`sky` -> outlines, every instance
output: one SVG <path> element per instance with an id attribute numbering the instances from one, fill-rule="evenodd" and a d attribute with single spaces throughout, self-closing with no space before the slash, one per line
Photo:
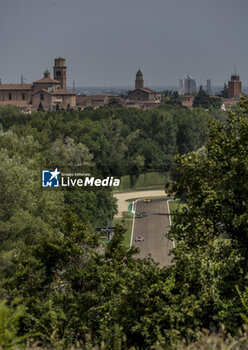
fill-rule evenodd
<path id="1" fill-rule="evenodd" d="M 248 27 L 247 15 L 248 11 L 248 0 L 100 0 L 0 0 L 0 77 L 3 83 L 20 83 L 22 73 L 28 84 L 41 78 L 46 68 L 53 72 L 54 58 L 61 56 L 66 59 L 67 69 L 67 85 L 71 86 L 74 79 L 77 86 L 133 86 L 136 72 L 140 68 L 144 76 L 145 86 L 168 85 L 178 86 L 179 80 L 189 75 L 196 79 L 197 86 L 206 84 L 206 79 L 211 79 L 213 86 L 222 85 L 228 81 L 236 66 L 244 85 L 248 85 L 248 47 L 247 43 Z"/>

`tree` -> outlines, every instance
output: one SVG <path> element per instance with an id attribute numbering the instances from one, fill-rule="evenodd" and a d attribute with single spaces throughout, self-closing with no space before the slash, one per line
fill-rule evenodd
<path id="1" fill-rule="evenodd" d="M 175 220 L 170 235 L 177 242 L 174 251 L 175 270 L 178 287 L 180 291 L 179 303 L 184 309 L 188 328 L 210 327 L 212 323 L 217 327 L 221 322 L 230 330 L 234 332 L 241 323 L 240 315 L 242 308 L 234 285 L 243 286 L 248 266 L 248 214 L 247 207 L 248 189 L 246 180 L 248 176 L 248 101 L 243 99 L 235 113 L 231 112 L 225 125 L 212 120 L 208 143 L 202 151 L 176 157 L 178 177 L 172 188 L 176 196 L 186 195 L 188 206 Z"/>
<path id="2" fill-rule="evenodd" d="M 33 335 L 30 334 L 26 334 L 22 336 L 18 336 L 19 327 L 20 323 L 20 319 L 25 316 L 25 308 L 21 305 L 14 305 L 17 303 L 13 302 L 11 305 L 7 305 L 7 301 L 0 301 L 0 317 L 1 321 L 0 326 L 0 345 L 2 349 L 26 348 L 25 347 L 25 340 Z"/>
<path id="3" fill-rule="evenodd" d="M 145 162 L 145 160 L 143 156 L 137 154 L 137 155 L 134 156 L 130 158 L 129 163 L 129 174 L 133 175 L 137 175 L 141 173 L 143 169 Z"/>
<path id="4" fill-rule="evenodd" d="M 0 130 L 0 176 L 1 180 L 0 193 L 0 239 L 1 237 L 0 252 L 1 268 L 9 268 L 9 264 L 10 252 L 13 253 L 24 245 L 34 241 L 40 236 L 48 232 L 52 224 L 62 213 L 64 206 L 63 193 L 55 191 L 41 191 L 41 168 L 42 158 L 39 152 L 40 146 L 38 142 L 34 141 L 33 136 L 22 137 L 18 138 L 14 133 L 10 131 L 4 132 Z M 3 250 L 9 252 L 8 254 L 3 253 Z"/>
<path id="5" fill-rule="evenodd" d="M 44 112 L 44 110 L 41 100 L 40 102 L 37 110 L 40 112 Z"/>
<path id="6" fill-rule="evenodd" d="M 200 106 L 206 109 L 208 109 L 209 108 L 211 103 L 210 102 L 210 97 L 205 91 L 202 87 L 201 85 L 198 94 L 195 96 L 193 104 L 194 109 L 196 107 L 200 107 Z"/>
<path id="7" fill-rule="evenodd" d="M 90 250 L 95 248 L 98 244 L 97 236 L 88 233 L 86 226 L 73 214 L 69 211 L 55 224 L 56 228 L 40 237 L 39 241 L 27 245 L 17 254 L 13 258 L 16 267 L 10 276 L 6 274 L 1 286 L 7 291 L 10 299 L 18 298 L 25 307 L 27 311 L 22 321 L 22 331 L 29 330 L 33 332 L 38 332 L 48 340 L 54 331 L 58 332 L 57 336 L 62 337 L 68 328 L 66 324 L 74 322 L 69 315 L 73 310 L 73 298 L 77 292 L 77 289 L 80 283 L 80 271 L 83 270 L 87 263 Z M 67 334 L 67 340 L 72 341 L 71 335 L 76 333 L 70 328 L 70 334 Z M 68 304 L 72 307 L 68 309 Z"/>
<path id="8" fill-rule="evenodd" d="M 228 88 L 226 83 L 224 83 L 224 87 L 222 91 L 220 92 L 218 96 L 225 98 L 228 98 Z"/>
<path id="9" fill-rule="evenodd" d="M 210 97 L 202 87 L 201 85 L 198 93 L 195 97 L 193 104 L 193 107 L 202 107 L 206 109 L 209 109 L 210 106 L 214 106 L 216 108 L 220 108 L 221 104 L 221 100 L 217 98 Z"/>
<path id="10" fill-rule="evenodd" d="M 47 157 L 50 164 L 58 165 L 67 167 L 74 166 L 86 167 L 88 169 L 94 165 L 93 161 L 92 163 L 93 155 L 89 151 L 88 147 L 81 143 L 75 143 L 73 138 L 67 137 L 64 140 L 61 138 L 56 139 L 56 141 L 52 143 L 51 147 L 47 153 Z"/>
<path id="11" fill-rule="evenodd" d="M 161 102 L 162 102 L 166 105 L 177 106 L 182 107 L 182 99 L 179 95 L 177 91 L 167 90 L 161 93 Z M 159 107 L 161 108 L 162 107 L 163 109 L 163 105 Z"/>
<path id="12" fill-rule="evenodd" d="M 246 284 L 243 292 L 242 294 L 238 286 L 236 286 L 238 294 L 239 294 L 243 307 L 242 313 L 241 316 L 245 323 L 248 325 L 248 285 Z"/>

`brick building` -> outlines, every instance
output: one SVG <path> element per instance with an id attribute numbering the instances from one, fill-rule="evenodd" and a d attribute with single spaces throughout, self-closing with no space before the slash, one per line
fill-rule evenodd
<path id="1" fill-rule="evenodd" d="M 32 101 L 32 84 L 0 84 L 0 106 L 13 105 L 15 105 L 23 108 Z"/>
<path id="2" fill-rule="evenodd" d="M 136 75 L 135 84 L 135 90 L 129 92 L 128 97 L 129 100 L 142 101 L 154 101 L 158 99 L 158 93 L 155 91 L 144 87 L 144 81 L 142 72 L 139 69 Z"/>
<path id="3" fill-rule="evenodd" d="M 139 69 L 137 73 L 136 74 L 135 85 L 135 89 L 144 88 L 144 82 L 143 75 L 140 69 Z"/>
<path id="4" fill-rule="evenodd" d="M 66 91 L 66 72 L 65 59 L 61 57 L 55 59 L 54 70 L 54 78 L 51 78 L 49 70 L 46 70 L 42 79 L 33 82 L 33 84 L 0 84 L 0 106 L 13 105 L 20 107 L 23 110 L 37 110 L 40 104 L 40 102 L 45 110 L 54 109 L 57 107 L 65 109 L 69 107 L 73 109 L 76 105 L 76 95 L 72 92 Z"/>
<path id="5" fill-rule="evenodd" d="M 191 95 L 185 95 L 182 99 L 182 106 L 192 109 L 190 108 L 193 108 L 193 104 L 194 100 L 195 97 Z"/>
<path id="6" fill-rule="evenodd" d="M 97 95 L 85 96 L 77 95 L 76 98 L 76 103 L 78 108 L 82 109 L 88 107 L 97 108 L 106 106 L 110 105 L 114 101 L 120 105 L 123 105 L 126 101 L 118 95 L 104 94 L 99 94 Z"/>
<path id="7" fill-rule="evenodd" d="M 239 98 L 241 96 L 242 92 L 242 82 L 240 80 L 240 76 L 237 74 L 235 74 L 231 76 L 231 80 L 228 83 L 228 98 Z"/>

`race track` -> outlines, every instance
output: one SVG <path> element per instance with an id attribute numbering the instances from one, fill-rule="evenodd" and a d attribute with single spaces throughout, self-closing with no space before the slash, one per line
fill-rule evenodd
<path id="1" fill-rule="evenodd" d="M 128 200 L 132 198 L 143 198 L 158 197 L 166 195 L 164 190 L 145 190 L 143 191 L 123 192 L 119 193 L 115 193 L 114 196 L 117 200 L 118 210 L 118 214 L 114 217 L 117 218 L 122 218 L 122 215 L 124 211 L 128 211 L 128 206 L 129 202 Z"/>
<path id="2" fill-rule="evenodd" d="M 167 197 L 163 196 L 164 197 L 152 198 L 151 203 L 146 203 L 142 200 L 138 200 L 136 206 L 136 214 L 146 212 L 148 216 L 140 218 L 135 218 L 134 223 L 132 241 L 132 245 L 140 248 L 140 251 L 137 257 L 142 258 L 146 257 L 150 254 L 153 259 L 160 264 L 161 267 L 171 264 L 172 256 L 169 256 L 169 252 L 173 247 L 173 243 L 165 237 L 169 231 L 170 227 L 168 210 L 167 203 Z M 144 237 L 144 242 L 135 242 L 135 237 L 140 236 Z"/>

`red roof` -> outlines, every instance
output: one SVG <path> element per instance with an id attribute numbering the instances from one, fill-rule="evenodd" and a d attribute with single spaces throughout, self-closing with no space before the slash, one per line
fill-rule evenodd
<path id="1" fill-rule="evenodd" d="M 147 88 L 139 88 L 135 90 L 141 90 L 148 93 L 156 93 L 157 95 L 157 92 L 151 89 Z"/>
<path id="2" fill-rule="evenodd" d="M 49 83 L 60 84 L 60 81 L 55 80 L 51 78 L 43 78 L 34 82 L 35 83 Z"/>
<path id="3" fill-rule="evenodd" d="M 75 93 L 68 91 L 64 89 L 57 89 L 53 92 L 49 92 L 48 90 L 44 89 L 38 89 L 40 90 L 36 90 L 33 94 L 33 95 L 42 91 L 43 92 L 54 96 L 65 95 L 75 95 Z"/>
<path id="4" fill-rule="evenodd" d="M 51 94 L 56 95 L 76 95 L 76 94 L 70 91 L 65 90 L 65 89 L 60 88 L 58 89 L 57 89 Z"/>
<path id="5" fill-rule="evenodd" d="M 0 84 L 0 90 L 9 90 L 7 91 L 12 90 L 31 90 L 32 88 L 32 84 Z"/>
<path id="6" fill-rule="evenodd" d="M 129 93 L 132 93 L 136 91 L 140 91 L 138 90 L 148 93 L 149 94 L 153 93 L 151 94 L 157 94 L 159 93 L 151 89 L 147 88 L 138 88 L 134 90 Z"/>

